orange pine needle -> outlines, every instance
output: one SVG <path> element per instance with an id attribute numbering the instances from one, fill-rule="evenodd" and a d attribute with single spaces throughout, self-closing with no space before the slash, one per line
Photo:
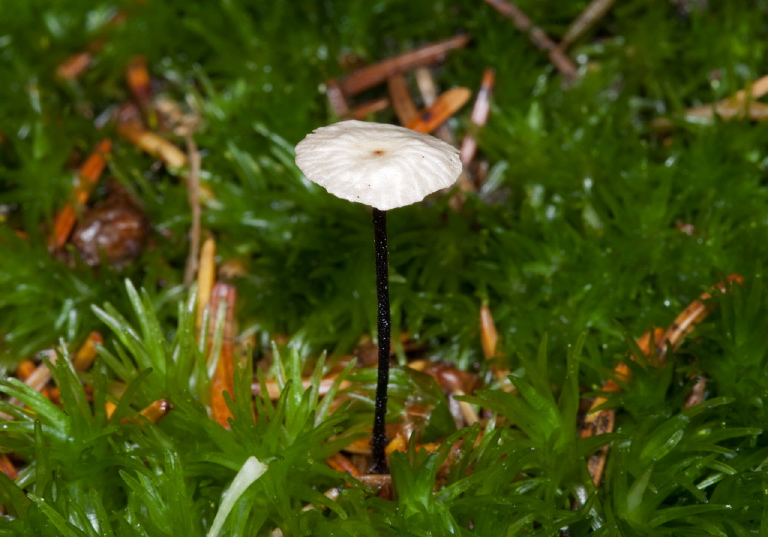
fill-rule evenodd
<path id="1" fill-rule="evenodd" d="M 136 56 L 130 62 L 126 71 L 126 76 L 128 87 L 136 100 L 143 109 L 148 107 L 152 97 L 152 93 L 150 85 L 150 76 L 147 67 L 147 60 L 145 56 Z"/>
<path id="2" fill-rule="evenodd" d="M 196 325 L 199 332 L 202 328 L 203 318 L 205 308 L 209 303 L 216 275 L 215 257 L 216 251 L 216 241 L 212 238 L 207 238 L 201 247 L 197 278 L 198 287 L 197 292 L 197 321 Z"/>
<path id="3" fill-rule="evenodd" d="M 418 116 L 406 125 L 406 127 L 415 131 L 423 133 L 430 133 L 442 124 L 462 107 L 469 99 L 471 95 L 471 91 L 466 88 L 453 88 L 440 95 L 434 104 L 419 112 Z"/>
<path id="4" fill-rule="evenodd" d="M 26 359 L 21 361 L 18 365 L 16 369 L 16 376 L 19 380 L 24 381 L 33 373 L 36 368 L 36 365 L 30 359 Z"/>
<path id="5" fill-rule="evenodd" d="M 498 332 L 490 309 L 487 304 L 483 304 L 480 309 L 480 320 L 481 342 L 484 356 L 487 361 L 496 356 L 496 352 L 498 340 Z"/>
<path id="6" fill-rule="evenodd" d="M 280 386 L 278 384 L 276 380 L 266 380 L 266 386 L 267 392 L 271 400 L 275 400 L 279 399 L 281 392 Z M 327 394 L 335 381 L 335 377 L 329 377 L 321 380 L 318 387 L 318 395 L 322 396 Z M 351 381 L 343 380 L 339 386 L 339 390 L 345 390 L 351 386 Z M 302 382 L 303 389 L 309 389 L 312 383 L 311 379 L 303 379 Z M 261 385 L 258 383 L 254 383 L 252 388 L 255 394 L 261 394 Z"/>
<path id="7" fill-rule="evenodd" d="M 101 334 L 95 331 L 90 333 L 88 337 L 78 350 L 73 359 L 73 367 L 78 371 L 85 371 L 89 369 L 97 355 L 97 346 L 103 344 L 103 338 Z"/>
<path id="8" fill-rule="evenodd" d="M 4 473 L 6 476 L 12 480 L 18 479 L 18 474 L 16 468 L 5 453 L 0 453 L 0 472 Z"/>
<path id="9" fill-rule="evenodd" d="M 406 451 L 407 447 L 407 443 L 404 437 L 398 435 L 393 438 L 385 448 L 385 454 L 388 456 L 397 451 L 401 452 Z"/>
<path id="10" fill-rule="evenodd" d="M 356 477 L 360 475 L 357 469 L 346 456 L 337 452 L 327 459 L 326 462 L 331 468 L 338 471 L 347 473 L 354 477 Z"/>
<path id="11" fill-rule="evenodd" d="M 140 416 L 155 424 L 159 423 L 168 413 L 173 408 L 170 402 L 164 399 L 160 399 L 151 403 L 146 407 L 140 411 L 138 416 L 122 418 L 120 422 L 123 425 L 131 423 L 142 425 L 144 421 L 139 417 Z M 111 417 L 116 407 L 107 401 L 107 415 Z"/>
<path id="12" fill-rule="evenodd" d="M 215 327 L 215 317 L 221 303 L 225 304 L 225 311 L 222 344 L 215 372 L 211 381 L 210 395 L 212 412 L 215 420 L 225 428 L 229 428 L 229 419 L 232 415 L 224 397 L 223 393 L 228 392 L 231 398 L 234 398 L 234 310 L 236 298 L 236 291 L 233 286 L 222 283 L 216 283 L 213 288 L 210 305 L 210 311 L 214 312 L 209 323 L 210 340 L 213 340 L 213 331 Z"/>
<path id="13" fill-rule="evenodd" d="M 666 331 L 658 327 L 638 338 L 637 344 L 643 354 L 650 356 L 654 351 L 661 364 L 664 360 L 667 347 L 677 348 L 685 337 L 690 334 L 696 324 L 702 322 L 715 306 L 705 303 L 712 295 L 708 292 L 704 292 L 679 315 Z M 593 402 L 587 414 L 580 434 L 582 438 L 613 432 L 615 413 L 613 409 L 595 410 L 608 400 L 598 395 Z M 588 467 L 594 483 L 598 485 L 602 479 L 608 450 L 607 444 L 588 459 Z M 706 381 L 702 376 L 695 384 L 686 402 L 687 407 L 702 402 Z M 743 278 L 737 274 L 731 274 L 725 280 L 712 286 L 726 293 L 729 284 L 743 284 Z M 615 369 L 615 379 L 624 382 L 629 380 L 631 372 L 626 363 L 620 362 Z M 603 391 L 619 392 L 622 387 L 613 378 L 604 382 Z"/>
<path id="14" fill-rule="evenodd" d="M 161 399 L 151 403 L 146 407 L 140 411 L 140 415 L 155 424 L 165 417 L 172 408 L 172 405 L 166 399 Z"/>
<path id="15" fill-rule="evenodd" d="M 93 55 L 90 52 L 84 51 L 72 55 L 59 65 L 56 70 L 56 75 L 60 78 L 67 80 L 72 80 L 80 76 L 90 65 L 93 59 Z"/>
<path id="16" fill-rule="evenodd" d="M 108 155 L 112 148 L 112 140 L 104 139 L 99 143 L 80 168 L 78 182 L 74 191 L 74 202 L 81 207 L 86 203 L 91 192 L 105 169 Z M 64 207 L 56 216 L 54 222 L 54 230 L 49 242 L 49 247 L 53 250 L 60 249 L 66 242 L 74 227 L 76 217 L 75 206 L 71 203 L 67 203 Z"/>
<path id="17" fill-rule="evenodd" d="M 172 168 L 181 168 L 187 165 L 187 158 L 185 153 L 169 141 L 162 137 L 152 132 L 145 130 L 132 122 L 121 124 L 118 128 L 119 134 L 141 149 L 152 156 L 160 159 L 163 163 Z"/>

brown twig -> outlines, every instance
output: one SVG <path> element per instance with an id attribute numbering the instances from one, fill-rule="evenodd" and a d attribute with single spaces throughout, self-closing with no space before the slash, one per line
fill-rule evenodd
<path id="1" fill-rule="evenodd" d="M 189 166 L 189 171 L 186 177 L 186 182 L 192 222 L 191 223 L 189 234 L 190 246 L 185 268 L 184 279 L 184 283 L 186 287 L 190 286 L 194 280 L 198 265 L 198 257 L 200 253 L 201 227 L 200 179 L 201 161 L 200 154 L 192 133 L 188 133 L 185 137 Z"/>
<path id="2" fill-rule="evenodd" d="M 363 120 L 369 115 L 387 109 L 390 104 L 389 98 L 378 98 L 361 104 L 350 110 L 343 116 L 345 119 L 350 118 L 352 119 Z"/>
<path id="3" fill-rule="evenodd" d="M 469 37 L 465 35 L 458 35 L 445 40 L 412 50 L 398 56 L 387 59 L 354 72 L 338 82 L 339 88 L 344 96 L 351 97 L 370 88 L 382 83 L 395 74 L 400 72 L 404 72 L 418 66 L 428 65 L 441 60 L 451 50 L 464 47 L 469 41 Z"/>
<path id="4" fill-rule="evenodd" d="M 565 50 L 598 22 L 610 9 L 616 0 L 593 0 L 571 24 L 560 42 L 559 47 L 563 50 Z"/>
<path id="5" fill-rule="evenodd" d="M 511 19 L 514 25 L 522 32 L 527 33 L 530 39 L 535 46 L 541 50 L 548 52 L 549 59 L 558 70 L 566 79 L 569 82 L 575 79 L 577 75 L 577 67 L 564 51 L 560 49 L 554 41 L 540 28 L 534 25 L 528 16 L 513 3 L 505 0 L 483 0 L 507 18 Z"/>

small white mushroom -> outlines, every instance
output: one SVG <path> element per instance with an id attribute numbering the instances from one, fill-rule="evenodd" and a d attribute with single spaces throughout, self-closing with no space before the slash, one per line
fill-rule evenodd
<path id="1" fill-rule="evenodd" d="M 423 200 L 427 195 L 454 184 L 463 170 L 457 149 L 432 136 L 394 125 L 348 120 L 317 129 L 296 146 L 296 163 L 309 180 L 323 186 L 330 193 L 342 199 L 365 204 L 381 210 L 387 210 L 412 204 Z"/>
<path id="2" fill-rule="evenodd" d="M 373 216 L 378 306 L 378 373 L 373 430 L 371 442 L 373 461 L 372 474 L 387 474 L 385 420 L 389 372 L 391 323 L 388 288 L 388 256 L 385 211 L 422 201 L 429 194 L 454 184 L 463 169 L 457 149 L 431 136 L 393 125 L 349 120 L 317 129 L 296 146 L 296 163 L 309 180 L 321 185 L 330 193 L 340 198 L 373 206 Z"/>

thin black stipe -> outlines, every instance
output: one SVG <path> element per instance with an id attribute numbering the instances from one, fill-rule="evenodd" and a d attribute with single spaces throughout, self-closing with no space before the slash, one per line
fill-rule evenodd
<path id="1" fill-rule="evenodd" d="M 373 429 L 371 443 L 373 463 L 370 473 L 379 474 L 388 474 L 388 466 L 386 461 L 385 450 L 387 443 L 385 423 L 387 400 L 387 389 L 389 377 L 391 320 L 388 289 L 388 256 L 386 222 L 386 212 L 373 208 L 374 237 L 376 257 L 376 271 L 378 306 L 378 372 Z"/>

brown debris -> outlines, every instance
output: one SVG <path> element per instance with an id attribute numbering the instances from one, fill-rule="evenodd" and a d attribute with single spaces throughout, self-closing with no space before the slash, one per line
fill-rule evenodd
<path id="1" fill-rule="evenodd" d="M 201 229 L 201 220 L 202 214 L 200 196 L 200 184 L 201 156 L 191 132 L 185 136 L 189 166 L 189 172 L 185 177 L 191 214 L 191 222 L 189 234 L 190 245 L 184 273 L 184 285 L 189 288 L 195 278 L 195 274 L 198 268 L 198 257 L 200 253 Z"/>
<path id="2" fill-rule="evenodd" d="M 335 79 L 328 79 L 325 84 L 326 88 L 326 95 L 334 115 L 338 117 L 345 117 L 349 115 L 350 107 L 341 88 Z"/>
<path id="3" fill-rule="evenodd" d="M 102 37 L 94 40 L 86 46 L 86 50 L 74 54 L 57 67 L 56 72 L 57 77 L 67 80 L 72 80 L 78 78 L 90 65 L 93 60 L 93 56 L 102 50 L 106 40 Z M 111 29 L 125 21 L 127 17 L 124 12 L 118 11 L 106 25 L 107 30 Z"/>
<path id="4" fill-rule="evenodd" d="M 388 98 L 378 98 L 359 105 L 353 109 L 348 111 L 344 116 L 345 119 L 349 119 L 364 120 L 370 115 L 389 108 L 390 102 Z"/>
<path id="5" fill-rule="evenodd" d="M 278 381 L 271 379 L 265 381 L 265 385 L 267 393 L 271 400 L 275 400 L 279 399 L 281 393 L 281 389 Z M 329 392 L 337 377 L 333 376 L 324 378 L 320 382 L 318 388 L 318 396 L 324 396 Z M 260 395 L 262 392 L 261 384 L 255 381 L 252 385 L 252 390 L 254 394 Z M 339 386 L 339 390 L 344 390 L 350 388 L 352 383 L 344 379 Z M 304 390 L 310 389 L 312 383 L 311 379 L 302 379 L 302 385 Z"/>
<path id="6" fill-rule="evenodd" d="M 357 469 L 347 457 L 340 453 L 336 453 L 327 459 L 326 460 L 327 464 L 333 469 L 341 472 L 345 472 L 354 477 L 358 477 L 360 474 Z"/>
<path id="7" fill-rule="evenodd" d="M 571 44 L 577 40 L 596 24 L 599 20 L 603 18 L 613 5 L 616 0 L 593 0 L 572 23 L 561 40 L 559 46 L 563 50 L 569 48 Z"/>
<path id="8" fill-rule="evenodd" d="M 146 244 L 151 228 L 145 211 L 133 197 L 123 187 L 113 186 L 109 197 L 86 212 L 82 220 L 76 227 L 72 235 L 71 241 L 82 259 L 90 266 L 98 266 L 104 260 L 117 269 L 127 266 L 141 254 Z"/>
<path id="9" fill-rule="evenodd" d="M 98 346 L 103 343 L 103 336 L 98 332 L 92 331 L 76 353 L 72 361 L 72 364 L 75 370 L 83 372 L 89 370 L 98 353 Z"/>
<path id="10" fill-rule="evenodd" d="M 76 219 L 76 214 L 87 201 L 91 192 L 101 176 L 106 166 L 108 156 L 112 148 L 112 141 L 104 138 L 96 147 L 80 168 L 78 174 L 78 182 L 74 190 L 74 203 L 67 203 L 64 207 L 56 216 L 54 222 L 54 229 L 49 241 L 49 248 L 53 251 L 58 250 L 64 246 L 74 227 Z"/>
<path id="11" fill-rule="evenodd" d="M 666 358 L 667 348 L 676 349 L 687 335 L 691 333 L 696 324 L 701 323 L 713 309 L 713 305 L 705 302 L 711 298 L 710 292 L 705 292 L 694 301 L 677 317 L 666 331 L 659 328 L 645 334 L 637 340 L 637 344 L 643 354 L 651 358 L 655 357 L 658 365 L 663 365 Z M 580 435 L 583 438 L 612 432 L 614 427 L 615 413 L 613 409 L 596 409 L 608 401 L 605 397 L 597 396 L 593 402 L 585 418 Z M 595 484 L 599 486 L 603 475 L 609 446 L 605 445 L 588 459 L 588 468 Z M 625 363 L 621 362 L 616 367 L 614 373 L 616 380 L 610 379 L 603 384 L 603 392 L 617 392 L 621 390 L 619 382 L 624 383 L 630 381 L 631 371 Z M 700 403 L 703 398 L 706 379 L 699 378 L 688 397 L 686 407 Z M 725 293 L 729 285 L 743 283 L 743 278 L 737 274 L 731 274 L 724 281 L 712 286 Z"/>
<path id="12" fill-rule="evenodd" d="M 197 317 L 196 326 L 199 333 L 202 329 L 205 310 L 209 303 L 216 276 L 215 254 L 216 250 L 216 244 L 214 238 L 208 238 L 203 244 L 200 254 L 199 269 L 197 275 Z"/>
<path id="13" fill-rule="evenodd" d="M 428 107 L 434 104 L 438 96 L 437 87 L 429 67 L 417 67 L 414 71 L 417 85 L 423 101 L 424 105 Z M 456 141 L 453 132 L 448 124 L 445 123 L 434 130 L 433 135 L 451 145 L 456 146 Z"/>
<path id="14" fill-rule="evenodd" d="M 154 424 L 158 423 L 172 410 L 172 406 L 170 402 L 164 399 L 160 399 L 151 403 L 139 412 L 138 416 L 124 418 L 119 422 L 123 425 L 134 423 L 140 425 L 144 424 L 143 418 Z M 107 415 L 111 416 L 116 407 L 112 404 L 108 403 L 107 410 Z"/>
<path id="15" fill-rule="evenodd" d="M 417 116 L 418 111 L 408 88 L 406 80 L 402 73 L 396 73 L 387 79 L 387 84 L 391 103 L 401 125 L 407 125 Z"/>
<path id="16" fill-rule="evenodd" d="M 707 379 L 704 375 L 695 375 L 694 377 L 696 380 L 689 393 L 684 404 L 685 408 L 690 408 L 702 403 L 704 399 L 706 391 Z"/>
<path id="17" fill-rule="evenodd" d="M 142 55 L 135 57 L 130 61 L 126 71 L 126 78 L 129 89 L 134 98 L 141 108 L 146 112 L 151 108 L 152 92 L 150 81 L 150 76 L 147 67 L 147 58 Z"/>
<path id="18" fill-rule="evenodd" d="M 477 143 L 472 131 L 481 128 L 486 124 L 490 109 L 490 100 L 495 84 L 495 71 L 491 68 L 486 68 L 483 75 L 480 87 L 472 111 L 470 119 L 471 123 L 470 131 L 463 138 L 460 150 L 461 160 L 465 167 L 468 167 L 473 159 L 477 148 Z"/>
<path id="19" fill-rule="evenodd" d="M 428 134 L 432 132 L 460 109 L 469 99 L 471 95 L 471 91 L 466 88 L 452 88 L 444 93 L 430 106 L 423 110 L 410 122 L 404 126 L 415 131 Z"/>
<path id="20" fill-rule="evenodd" d="M 158 158 L 166 165 L 172 168 L 183 168 L 187 163 L 187 157 L 181 150 L 169 141 L 155 133 L 129 122 L 121 124 L 118 128 L 119 134 L 138 147 L 152 156 Z"/>
<path id="21" fill-rule="evenodd" d="M 574 63 L 541 28 L 535 26 L 527 15 L 513 3 L 505 0 L 486 0 L 484 1 L 498 11 L 503 16 L 512 20 L 513 24 L 522 32 L 527 33 L 532 43 L 541 50 L 548 52 L 549 59 L 568 82 L 574 81 L 578 73 L 576 65 Z"/>
<path id="22" fill-rule="evenodd" d="M 752 121 L 765 121 L 768 117 L 768 104 L 756 101 L 768 93 L 768 76 L 764 76 L 752 83 L 749 88 L 737 92 L 732 96 L 717 102 L 689 108 L 683 113 L 683 117 L 690 121 L 712 121 L 716 116 L 725 121 L 736 119 L 748 119 Z M 658 131 L 667 131 L 674 127 L 672 123 L 668 118 L 658 118 L 652 121 L 652 127 Z"/>
<path id="23" fill-rule="evenodd" d="M 225 308 L 222 344 L 215 372 L 211 381 L 210 393 L 212 414 L 215 420 L 225 428 L 229 428 L 229 420 L 232 416 L 223 393 L 228 391 L 230 398 L 234 399 L 234 343 L 235 327 L 234 312 L 236 297 L 236 290 L 232 285 L 221 283 L 216 283 L 213 288 L 210 305 L 211 316 L 209 322 L 209 341 L 213 341 L 216 324 L 216 318 L 221 303 Z"/>
<path id="24" fill-rule="evenodd" d="M 466 46 L 469 41 L 469 37 L 465 35 L 458 35 L 445 40 L 412 50 L 400 55 L 358 70 L 338 82 L 338 86 L 344 96 L 350 97 L 384 82 L 393 75 L 404 72 L 419 66 L 428 65 L 442 60 L 449 51 Z"/>
<path id="25" fill-rule="evenodd" d="M 480 310 L 480 323 L 481 341 L 484 357 L 487 361 L 495 357 L 498 341 L 498 334 L 495 322 L 491 311 L 487 304 L 482 304 Z"/>

